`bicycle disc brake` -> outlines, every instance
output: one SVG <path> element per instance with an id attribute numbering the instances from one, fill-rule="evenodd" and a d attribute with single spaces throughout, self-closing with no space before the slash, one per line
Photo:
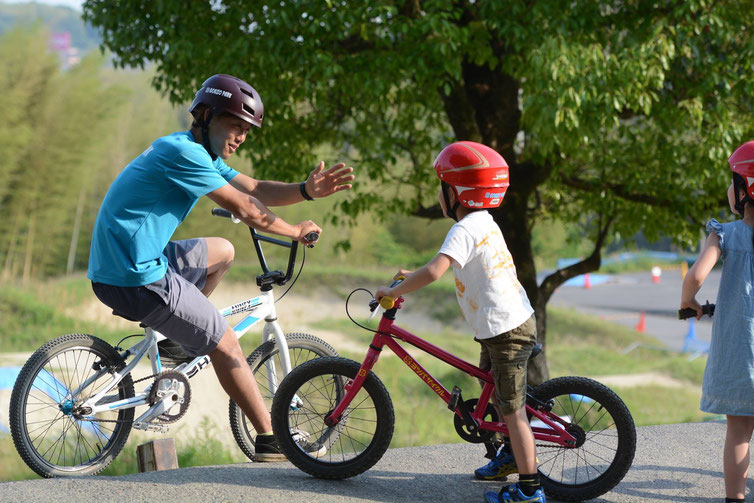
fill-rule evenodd
<path id="1" fill-rule="evenodd" d="M 149 404 L 152 406 L 159 402 L 167 395 L 172 395 L 174 405 L 164 413 L 156 417 L 154 421 L 164 424 L 173 423 L 182 417 L 188 409 L 191 397 L 191 392 L 189 383 L 187 378 L 183 373 L 173 370 L 166 370 L 157 375 L 150 391 L 149 398 Z"/>
<path id="2" fill-rule="evenodd" d="M 474 432 L 469 432 L 466 427 L 462 418 L 458 414 L 454 414 L 453 418 L 455 430 L 463 440 L 472 443 L 483 443 L 493 438 L 496 432 L 489 430 L 485 430 L 479 429 Z M 488 402 L 483 419 L 492 422 L 498 422 L 499 420 L 497 412 L 492 404 Z M 463 406 L 470 411 L 476 407 L 478 399 L 474 398 L 463 402 Z"/>

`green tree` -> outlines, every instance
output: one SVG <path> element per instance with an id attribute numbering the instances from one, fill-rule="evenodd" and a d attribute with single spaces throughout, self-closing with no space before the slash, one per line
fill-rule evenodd
<path id="1" fill-rule="evenodd" d="M 249 141 L 257 173 L 287 179 L 302 177 L 312 164 L 311 147 L 326 143 L 342 148 L 363 177 L 385 185 L 389 191 L 355 190 L 338 208 L 343 216 L 381 207 L 431 217 L 440 217 L 435 198 L 437 184 L 431 169 L 433 158 L 446 143 L 456 139 L 480 141 L 498 150 L 511 165 L 511 187 L 501 207 L 492 213 L 505 235 L 524 286 L 536 310 L 540 341 L 546 337 L 546 305 L 554 289 L 572 276 L 599 269 L 602 247 L 615 236 L 630 236 L 640 229 L 649 239 L 668 234 L 680 244 L 695 242 L 702 221 L 723 207 L 726 178 L 726 157 L 736 145 L 752 136 L 752 20 L 749 1 L 676 0 L 570 1 L 492 0 L 320 1 L 255 2 L 236 0 L 190 2 L 122 0 L 117 10 L 106 0 L 86 0 L 83 17 L 101 30 L 104 46 L 113 51 L 117 65 L 142 66 L 151 60 L 158 68 L 153 84 L 177 101 L 187 101 L 207 76 L 222 72 L 246 77 L 262 94 L 266 107 L 265 127 Z M 531 240 L 533 225 L 545 218 L 577 222 L 594 245 L 591 253 L 578 263 L 554 273 L 537 283 Z M 533 382 L 547 378 L 547 365 L 541 357 L 529 371 Z"/>

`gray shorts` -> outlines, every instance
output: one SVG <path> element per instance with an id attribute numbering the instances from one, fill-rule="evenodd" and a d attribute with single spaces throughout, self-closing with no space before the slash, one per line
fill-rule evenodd
<path id="1" fill-rule="evenodd" d="M 136 287 L 122 287 L 92 282 L 92 289 L 101 302 L 113 309 L 112 313 L 133 321 L 138 321 L 156 330 L 171 340 L 182 345 L 186 353 L 191 356 L 205 355 L 213 351 L 228 328 L 228 323 L 213 304 L 199 290 L 205 286 L 207 276 L 208 250 L 206 240 L 200 238 L 169 242 L 164 251 L 168 259 L 168 268 L 165 276 L 159 280 L 147 285 Z"/>

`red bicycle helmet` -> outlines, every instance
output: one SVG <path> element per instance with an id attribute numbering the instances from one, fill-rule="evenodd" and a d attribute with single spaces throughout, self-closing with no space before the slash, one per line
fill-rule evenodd
<path id="1" fill-rule="evenodd" d="M 754 199 L 754 141 L 749 141 L 738 147 L 728 159 L 731 170 L 741 176 L 745 182 L 746 186 L 746 191 L 749 197 Z M 736 197 L 739 195 L 736 192 Z"/>
<path id="2" fill-rule="evenodd" d="M 509 168 L 506 161 L 501 155 L 491 148 L 479 143 L 468 141 L 459 141 L 446 146 L 437 157 L 434 163 L 434 168 L 440 180 L 452 189 L 458 202 L 465 207 L 472 209 L 483 208 L 494 208 L 500 205 L 509 185 Z M 451 213 L 455 213 L 454 207 Z"/>
<path id="3" fill-rule="evenodd" d="M 231 114 L 261 129 L 264 112 L 264 108 L 261 98 L 254 88 L 242 80 L 232 76 L 223 74 L 216 74 L 205 80 L 201 87 L 197 92 L 188 112 L 193 112 L 200 104 L 209 106 L 213 114 L 221 112 Z"/>

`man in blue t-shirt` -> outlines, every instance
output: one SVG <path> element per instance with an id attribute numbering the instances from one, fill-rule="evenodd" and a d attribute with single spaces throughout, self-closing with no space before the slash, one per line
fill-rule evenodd
<path id="1" fill-rule="evenodd" d="M 267 208 L 328 196 L 351 187 L 353 169 L 340 163 L 326 170 L 322 161 L 301 184 L 253 179 L 230 168 L 225 162 L 243 142 L 252 126 L 261 127 L 264 110 L 259 94 L 245 81 L 226 75 L 215 75 L 204 81 L 189 110 L 194 118 L 191 129 L 159 138 L 123 170 L 111 185 L 100 208 L 93 231 L 88 274 L 94 293 L 118 315 L 143 323 L 164 335 L 189 357 L 209 355 L 221 385 L 246 414 L 257 432 L 256 457 L 257 461 L 280 461 L 285 459 L 274 440 L 269 414 L 233 330 L 207 298 L 230 267 L 234 257 L 233 245 L 223 238 L 211 237 L 170 242 L 174 232 L 202 196 L 206 196 L 251 227 L 309 244 L 306 236 L 311 232 L 321 233 L 321 228 L 309 220 L 290 225 Z"/>

